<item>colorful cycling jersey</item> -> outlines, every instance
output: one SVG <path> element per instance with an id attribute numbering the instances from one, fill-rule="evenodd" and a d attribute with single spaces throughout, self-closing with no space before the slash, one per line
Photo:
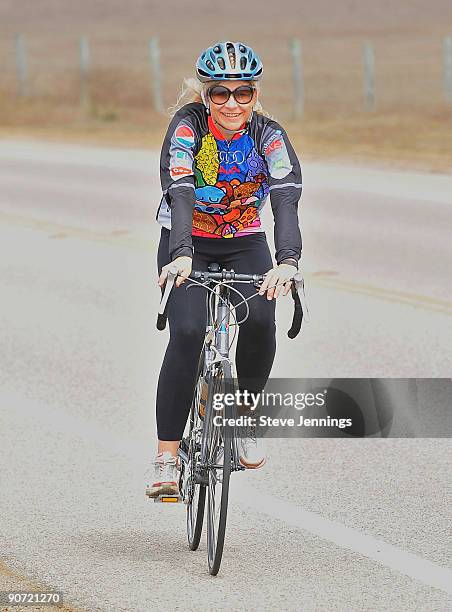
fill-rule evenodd
<path id="1" fill-rule="evenodd" d="M 287 136 L 278 123 L 261 115 L 253 114 L 244 133 L 235 135 L 230 142 L 226 140 L 207 113 L 203 104 L 193 103 L 186 105 L 177 112 L 168 129 L 161 152 L 160 171 L 163 195 L 157 214 L 157 221 L 170 230 L 170 254 L 172 259 L 182 255 L 192 255 L 193 251 L 191 236 L 234 239 L 264 230 L 261 224 L 260 214 L 269 193 L 275 221 L 276 259 L 278 263 L 287 257 L 299 258 L 301 254 L 301 238 L 298 221 L 297 209 L 302 187 L 300 164 Z"/>

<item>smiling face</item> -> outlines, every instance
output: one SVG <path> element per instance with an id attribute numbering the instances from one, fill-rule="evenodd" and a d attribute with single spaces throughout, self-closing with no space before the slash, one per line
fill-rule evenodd
<path id="1" fill-rule="evenodd" d="M 214 83 L 210 83 L 208 89 L 208 101 L 211 115 L 213 120 L 221 131 L 236 131 L 240 130 L 250 117 L 255 103 L 258 97 L 258 91 L 248 92 L 249 87 L 256 87 L 249 81 L 219 81 Z M 230 95 L 228 100 L 223 103 L 221 93 L 225 94 L 222 88 L 226 88 L 232 91 L 240 89 L 237 93 L 238 100 L 247 100 L 243 102 L 237 102 L 233 94 Z"/>

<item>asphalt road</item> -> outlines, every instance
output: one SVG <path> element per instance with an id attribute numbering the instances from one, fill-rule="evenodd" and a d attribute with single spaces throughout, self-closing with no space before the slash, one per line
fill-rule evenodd
<path id="1" fill-rule="evenodd" d="M 153 454 L 155 384 L 168 335 L 154 330 L 159 293 L 156 286 L 155 251 L 159 232 L 153 220 L 159 197 L 157 153 L 0 141 L 0 365 L 0 442 L 2 465 L 0 476 L 0 559 L 14 572 L 63 591 L 68 601 L 85 610 L 215 609 L 362 610 L 443 610 L 452 609 L 450 555 L 450 483 L 451 447 L 448 439 L 315 439 L 267 441 L 269 460 L 263 470 L 234 476 L 224 560 L 218 578 L 207 575 L 205 538 L 196 554 L 187 550 L 184 509 L 181 505 L 164 507 L 144 499 L 143 470 Z M 452 208 L 452 177 L 312 164 L 305 166 L 302 220 L 311 321 L 296 342 L 286 338 L 292 308 L 289 300 L 278 303 L 278 351 L 272 375 L 283 377 L 450 377 L 452 360 L 452 290 L 450 285 Z"/>

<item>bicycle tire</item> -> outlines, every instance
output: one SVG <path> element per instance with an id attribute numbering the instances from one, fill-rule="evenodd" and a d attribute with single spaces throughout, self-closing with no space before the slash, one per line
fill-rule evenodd
<path id="1" fill-rule="evenodd" d="M 216 576 L 221 564 L 224 546 L 226 528 L 232 453 L 232 428 L 228 425 L 214 425 L 213 418 L 213 401 L 214 393 L 229 393 L 232 389 L 232 373 L 229 362 L 225 361 L 218 365 L 217 374 L 209 379 L 209 390 L 206 417 L 210 426 L 208 430 L 210 438 L 209 453 L 209 461 L 215 464 L 218 456 L 218 441 L 223 440 L 223 466 L 221 472 L 221 483 L 218 478 L 219 468 L 208 468 L 207 501 L 207 540 L 209 573 Z M 223 416 L 229 419 L 232 415 L 232 407 L 224 406 Z"/>
<path id="2" fill-rule="evenodd" d="M 187 505 L 187 535 L 189 548 L 194 551 L 198 548 L 202 532 L 204 516 L 206 495 L 206 487 L 201 484 L 189 483 L 194 489 L 191 497 Z M 192 470 L 189 478 L 193 478 L 196 459 L 196 452 L 193 447 L 196 443 L 193 434 L 193 430 L 200 420 L 198 412 L 200 378 L 203 374 L 204 356 L 204 349 L 200 356 L 196 381 L 195 391 L 191 407 L 190 418 L 189 441 L 189 464 L 186 469 Z"/>

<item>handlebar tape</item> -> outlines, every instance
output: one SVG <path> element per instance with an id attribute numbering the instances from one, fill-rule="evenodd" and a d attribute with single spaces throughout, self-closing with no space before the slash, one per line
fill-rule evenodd
<path id="1" fill-rule="evenodd" d="M 162 296 L 159 309 L 156 326 L 159 331 L 165 330 L 167 319 L 167 307 L 168 299 L 174 284 L 175 279 L 178 273 L 176 267 L 172 266 L 168 271 L 165 287 L 162 291 Z"/>
<path id="2" fill-rule="evenodd" d="M 294 302 L 294 312 L 293 319 L 291 327 L 287 333 L 288 337 L 291 339 L 295 338 L 299 334 L 303 318 L 303 311 L 300 298 L 297 290 L 293 284 L 292 286 L 292 295 Z"/>
<path id="3" fill-rule="evenodd" d="M 159 331 L 161 331 L 165 329 L 167 321 L 167 316 L 166 312 L 162 314 L 159 314 L 158 313 L 156 326 Z"/>

